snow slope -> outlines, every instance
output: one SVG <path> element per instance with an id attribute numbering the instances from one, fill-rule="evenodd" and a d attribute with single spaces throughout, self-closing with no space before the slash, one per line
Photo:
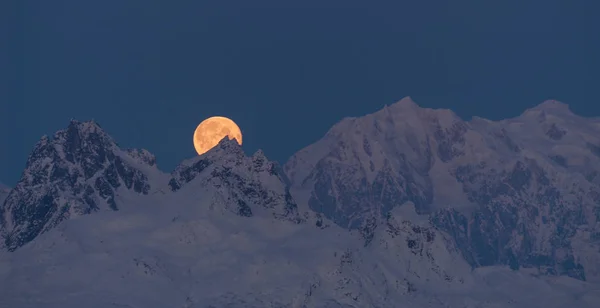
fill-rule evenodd
<path id="1" fill-rule="evenodd" d="M 404 222 L 399 213 L 391 213 L 387 226 L 378 228 L 373 244 L 365 247 L 359 236 L 336 226 L 321 228 L 266 216 L 245 217 L 210 205 L 215 193 L 192 182 L 188 191 L 152 203 L 133 205 L 117 212 L 108 211 L 72 218 L 14 252 L 1 254 L 0 269 L 0 307 L 11 307 L 289 307 L 594 307 L 598 302 L 598 288 L 570 278 L 546 279 L 502 268 L 487 268 L 472 272 L 458 252 L 446 248 L 444 235 L 434 230 Z"/>

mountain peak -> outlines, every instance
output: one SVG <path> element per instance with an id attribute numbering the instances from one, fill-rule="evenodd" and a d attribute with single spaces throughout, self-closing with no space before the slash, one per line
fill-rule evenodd
<path id="1" fill-rule="evenodd" d="M 268 160 L 266 156 L 262 150 L 260 149 L 259 149 L 252 155 L 252 159 L 255 161 L 264 161 Z"/>
<path id="2" fill-rule="evenodd" d="M 244 157 L 245 155 L 241 147 L 235 139 L 230 139 L 226 136 L 215 146 L 209 150 L 205 153 L 199 156 L 201 159 L 208 158 L 214 161 L 221 160 L 229 160 L 231 159 L 238 160 Z"/>
<path id="3" fill-rule="evenodd" d="M 242 150 L 241 145 L 237 144 L 239 143 L 234 139 L 230 139 L 227 135 L 219 142 L 215 148 L 226 151 L 231 152 L 241 152 Z"/>
<path id="4" fill-rule="evenodd" d="M 385 105 L 384 109 L 390 108 L 393 109 L 400 109 L 405 110 L 409 109 L 414 110 L 422 108 L 418 105 L 418 104 L 414 102 L 410 96 L 407 96 L 389 106 Z"/>
<path id="5" fill-rule="evenodd" d="M 93 120 L 81 122 L 72 118 L 70 122 L 66 129 L 58 131 L 55 135 L 54 138 L 59 140 L 66 137 L 74 138 L 77 134 L 78 139 L 96 138 L 100 141 L 114 144 L 114 142 L 110 136 L 102 129 L 98 123 Z"/>
<path id="6" fill-rule="evenodd" d="M 226 136 L 215 146 L 204 153 L 182 161 L 172 172 L 172 174 L 176 174 L 197 164 L 203 164 L 203 162 L 219 162 L 226 164 L 229 162 L 240 162 L 245 156 L 245 155 L 241 147 L 235 139 L 230 139 Z"/>
<path id="7" fill-rule="evenodd" d="M 73 126 L 83 131 L 90 131 L 95 132 L 99 130 L 102 131 L 102 129 L 100 125 L 94 120 L 84 121 L 80 121 L 76 119 L 71 119 L 70 122 L 69 127 Z"/>
<path id="8" fill-rule="evenodd" d="M 555 100 L 545 100 L 545 101 L 541 103 L 535 107 L 533 108 L 537 109 L 550 110 L 548 109 L 557 110 L 569 110 L 569 105 L 565 103 Z"/>
<path id="9" fill-rule="evenodd" d="M 110 152 L 117 148 L 116 144 L 112 138 L 105 132 L 100 127 L 95 121 L 82 122 L 72 119 L 67 128 L 56 132 L 52 139 L 46 135 L 42 136 L 36 144 L 27 161 L 27 169 L 35 164 L 50 158 L 51 160 L 62 159 L 72 163 L 84 162 L 84 160 L 90 161 L 90 155 L 99 158 L 103 158 Z M 93 161 L 102 161 L 105 159 L 95 159 Z"/>
<path id="10" fill-rule="evenodd" d="M 408 96 L 391 105 L 386 106 L 377 112 L 373 113 L 373 115 L 383 116 L 386 118 L 392 117 L 390 118 L 397 120 L 399 119 L 415 121 L 419 121 L 423 120 L 428 121 L 434 119 L 450 124 L 460 119 L 451 109 L 435 109 L 422 107 L 415 103 L 410 96 Z"/>
<path id="11" fill-rule="evenodd" d="M 573 113 L 570 109 L 568 104 L 555 100 L 547 100 L 543 102 L 532 108 L 527 109 L 523 114 L 546 114 L 544 113 L 559 115 L 573 115 Z"/>
<path id="12" fill-rule="evenodd" d="M 172 192 L 187 191 L 182 194 L 207 194 L 206 190 L 199 193 L 199 189 L 212 188 L 213 198 L 210 207 L 219 206 L 240 216 L 247 217 L 253 216 L 260 212 L 269 213 L 268 216 L 300 223 L 302 220 L 298 213 L 297 206 L 290 194 L 287 179 L 276 162 L 270 162 L 260 149 L 250 157 L 246 156 L 237 141 L 225 137 L 214 147 L 205 153 L 185 161 L 176 167 L 172 173 L 168 185 Z M 223 202 L 217 200 L 228 200 Z"/>

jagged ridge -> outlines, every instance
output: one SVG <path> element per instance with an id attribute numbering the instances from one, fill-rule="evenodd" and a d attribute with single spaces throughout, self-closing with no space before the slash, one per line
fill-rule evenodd
<path id="1" fill-rule="evenodd" d="M 133 149 L 121 150 L 110 136 L 95 122 L 80 122 L 73 120 L 65 130 L 58 131 L 52 139 L 45 136 L 34 147 L 20 181 L 10 192 L 2 206 L 0 214 L 0 231 L 4 239 L 4 246 L 11 252 L 31 241 L 41 234 L 54 228 L 66 219 L 103 210 L 117 211 L 122 206 L 137 200 L 136 195 L 144 196 L 151 195 L 158 198 L 166 192 L 175 193 L 184 187 L 214 196 L 210 207 L 218 206 L 241 216 L 250 217 L 261 210 L 276 218 L 302 224 L 308 215 L 300 215 L 295 201 L 292 197 L 284 174 L 278 164 L 269 161 L 260 150 L 251 157 L 246 157 L 238 143 L 225 138 L 214 148 L 203 155 L 189 160 L 179 165 L 169 176 L 157 169 L 155 157 L 149 151 Z"/>
<path id="2" fill-rule="evenodd" d="M 261 150 L 257 151 L 252 157 L 246 157 L 237 142 L 226 137 L 214 148 L 205 154 L 185 162 L 177 167 L 172 174 L 168 184 L 171 191 L 176 192 L 192 182 L 196 182 L 195 186 L 211 187 L 218 193 L 218 200 L 226 200 L 222 206 L 239 216 L 251 217 L 259 207 L 268 210 L 275 217 L 289 220 L 300 223 L 306 220 L 299 215 L 297 205 L 290 193 L 289 188 L 277 163 L 269 161 Z"/>

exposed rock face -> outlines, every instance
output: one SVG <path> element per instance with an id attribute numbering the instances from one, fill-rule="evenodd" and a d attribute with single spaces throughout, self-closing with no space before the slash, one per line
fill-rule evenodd
<path id="1" fill-rule="evenodd" d="M 214 187 L 217 194 L 216 198 L 230 211 L 240 216 L 251 217 L 258 207 L 268 211 L 275 217 L 293 221 L 299 223 L 303 221 L 298 212 L 297 204 L 292 197 L 284 175 L 277 164 L 268 160 L 260 149 L 251 157 L 246 157 L 241 148 L 235 141 L 224 138 L 217 146 L 203 155 L 185 162 L 176 168 L 168 184 L 171 191 L 176 192 L 185 187 L 191 185 L 195 187 Z"/>
<path id="2" fill-rule="evenodd" d="M 600 243 L 590 230 L 598 229 L 600 206 L 600 150 L 600 127 L 598 120 L 582 118 L 571 113 L 566 105 L 555 101 L 549 101 L 527 111 L 517 118 L 496 122 L 478 118 L 466 123 L 450 111 L 420 108 L 408 98 L 365 117 L 345 119 L 333 127 L 323 139 L 298 152 L 283 167 L 291 180 L 294 197 L 307 200 L 310 207 L 344 228 L 363 229 L 374 221 L 379 221 L 393 208 L 411 201 L 419 214 L 429 214 L 434 225 L 453 236 L 466 259 L 473 267 L 500 264 L 507 264 L 514 268 L 533 267 L 547 274 L 567 275 L 584 280 L 587 273 L 597 272 L 600 253 L 586 254 L 573 248 L 573 241 L 599 247 Z"/>
<path id="3" fill-rule="evenodd" d="M 36 144 L 27 161 L 26 167 L 19 182 L 10 192 L 3 204 L 0 212 L 1 230 L 5 238 L 4 243 L 8 250 L 13 250 L 32 240 L 39 234 L 47 231 L 69 217 L 86 214 L 104 209 L 119 210 L 118 196 L 123 193 L 148 194 L 151 189 L 151 182 L 147 171 L 155 168 L 154 156 L 144 150 L 140 151 L 136 150 L 123 151 L 118 148 L 112 139 L 94 122 L 83 122 L 72 121 L 67 129 L 58 131 L 52 139 L 45 136 Z"/>
<path id="4" fill-rule="evenodd" d="M 455 246 L 451 237 L 438 230 L 429 223 L 411 221 L 401 215 L 396 214 L 392 211 L 386 215 L 375 234 L 380 236 L 376 242 L 380 248 L 390 253 L 390 259 L 400 263 L 406 268 L 406 281 L 417 281 L 426 282 L 432 280 L 436 280 L 441 283 L 460 286 L 465 283 L 464 274 L 468 272 L 470 268 L 467 262 L 462 258 L 461 253 Z"/>

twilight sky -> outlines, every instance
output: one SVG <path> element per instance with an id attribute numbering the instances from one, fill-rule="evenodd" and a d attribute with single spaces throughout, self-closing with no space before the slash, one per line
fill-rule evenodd
<path id="1" fill-rule="evenodd" d="M 600 117 L 600 2 L 591 0 L 523 0 L 515 1 L 447 0 L 409 1 L 305 0 L 301 1 L 257 0 L 204 1 L 200 0 L 89 1 L 71 0 L 37 1 L 10 1 L 0 3 L 0 181 L 13 186 L 19 178 L 30 150 L 40 137 L 66 127 L 71 118 L 82 120 L 94 119 L 124 147 L 146 148 L 156 155 L 160 168 L 168 172 L 181 160 L 195 155 L 192 143 L 193 130 L 200 121 L 212 115 L 224 115 L 238 122 L 244 134 L 244 148 L 250 154 L 261 147 L 272 160 L 284 161 L 297 150 L 317 140 L 336 122 L 347 116 L 358 116 L 369 113 L 409 95 L 422 107 L 451 108 L 466 120 L 475 115 L 496 119 L 515 116 L 546 99 L 557 99 L 569 104 L 576 114 Z"/>

